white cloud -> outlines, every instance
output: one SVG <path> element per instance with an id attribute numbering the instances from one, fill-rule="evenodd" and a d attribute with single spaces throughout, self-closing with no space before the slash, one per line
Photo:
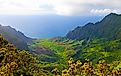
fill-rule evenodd
<path id="1" fill-rule="evenodd" d="M 113 9 L 115 10 L 111 9 L 92 9 L 90 12 L 93 14 L 98 14 L 103 15 L 101 14 L 105 15 L 103 14 L 115 13 L 120 13 L 121 11 L 118 9 Z"/>
<path id="2" fill-rule="evenodd" d="M 47 3 L 49 2 L 45 2 L 44 0 L 35 0 L 37 1 L 33 0 L 0 0 L 0 14 L 7 14 L 22 15 L 26 15 L 31 14 L 29 15 L 33 14 L 37 15 L 38 14 L 42 15 L 40 14 L 52 14 L 53 11 L 51 11 L 47 8 L 43 7 L 45 8 L 41 8 L 40 6 L 49 4 Z"/>
<path id="3" fill-rule="evenodd" d="M 63 5 L 61 6 L 62 5 L 54 7 L 54 9 L 56 13 L 56 14 L 63 15 L 71 16 L 72 15 L 78 15 L 83 13 L 84 14 L 88 9 L 85 7 L 74 6 L 70 5 L 72 6 L 68 5 Z"/>
<path id="4" fill-rule="evenodd" d="M 63 15 L 70 16 L 77 15 L 81 15 L 98 14 L 106 14 L 112 12 L 121 13 L 120 10 L 121 10 L 120 6 L 121 8 L 121 1 L 119 0 L 0 0 L 0 14 L 17 14 L 22 15 L 33 14 L 37 15 L 36 14 L 44 15 L 42 14 L 52 14 Z"/>

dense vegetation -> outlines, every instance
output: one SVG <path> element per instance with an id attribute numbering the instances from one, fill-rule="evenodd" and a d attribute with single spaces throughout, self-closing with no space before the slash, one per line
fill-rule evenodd
<path id="1" fill-rule="evenodd" d="M 0 36 L 0 76 L 39 76 L 44 75 L 42 76 L 46 75 L 45 76 L 49 73 L 47 72 L 41 68 L 41 64 L 39 64 L 38 60 L 31 54 L 26 51 L 21 51 L 16 49 L 13 45 L 9 43 L 4 39 L 2 38 L 4 37 Z"/>
<path id="2" fill-rule="evenodd" d="M 57 68 L 53 69 L 52 72 L 55 76 L 120 76 L 121 74 L 121 70 L 116 68 L 115 68 L 117 64 L 117 63 L 121 63 L 119 62 L 115 62 L 112 64 L 108 64 L 103 60 L 98 62 L 100 63 L 93 65 L 93 63 L 88 60 L 84 60 L 86 61 L 83 63 L 79 60 L 78 59 L 75 63 L 73 60 L 74 59 L 70 59 L 68 62 L 68 68 L 65 69 L 61 71 Z"/>

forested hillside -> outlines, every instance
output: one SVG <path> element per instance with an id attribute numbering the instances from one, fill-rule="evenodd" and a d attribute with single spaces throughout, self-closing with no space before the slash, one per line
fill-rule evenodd
<path id="1" fill-rule="evenodd" d="M 84 26 L 79 26 L 73 30 L 67 33 L 66 37 L 70 39 L 80 39 L 78 40 L 84 39 L 86 40 L 98 38 L 102 38 L 115 39 L 120 39 L 121 37 L 121 15 L 113 13 L 110 14 L 104 17 L 101 21 L 94 23 L 89 23 Z"/>

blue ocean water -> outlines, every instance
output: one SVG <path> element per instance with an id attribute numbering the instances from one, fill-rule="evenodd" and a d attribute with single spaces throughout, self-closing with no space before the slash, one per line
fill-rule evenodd
<path id="1" fill-rule="evenodd" d="M 0 15 L 0 23 L 2 24 L 11 26 L 20 31 L 24 33 L 26 36 L 34 38 L 49 38 L 59 36 L 64 36 L 68 33 L 67 32 L 73 29 L 78 26 L 82 26 L 88 23 L 89 22 L 94 22 L 94 23 L 101 20 L 104 17 L 102 16 L 66 16 L 50 15 L 25 15 L 27 16 L 23 15 Z"/>

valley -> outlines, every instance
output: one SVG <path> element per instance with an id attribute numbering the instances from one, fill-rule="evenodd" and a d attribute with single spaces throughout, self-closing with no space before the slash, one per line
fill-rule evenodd
<path id="1" fill-rule="evenodd" d="M 13 76 L 120 76 L 121 74 L 121 29 L 121 24 L 120 19 L 121 21 L 121 15 L 111 13 L 99 22 L 95 23 L 89 23 L 84 26 L 78 26 L 73 30 L 69 32 L 66 36 L 62 37 L 58 37 L 41 39 L 34 39 L 27 37 L 22 33 L 8 26 L 0 26 L 0 33 L 2 34 L 0 37 L 0 75 Z"/>

